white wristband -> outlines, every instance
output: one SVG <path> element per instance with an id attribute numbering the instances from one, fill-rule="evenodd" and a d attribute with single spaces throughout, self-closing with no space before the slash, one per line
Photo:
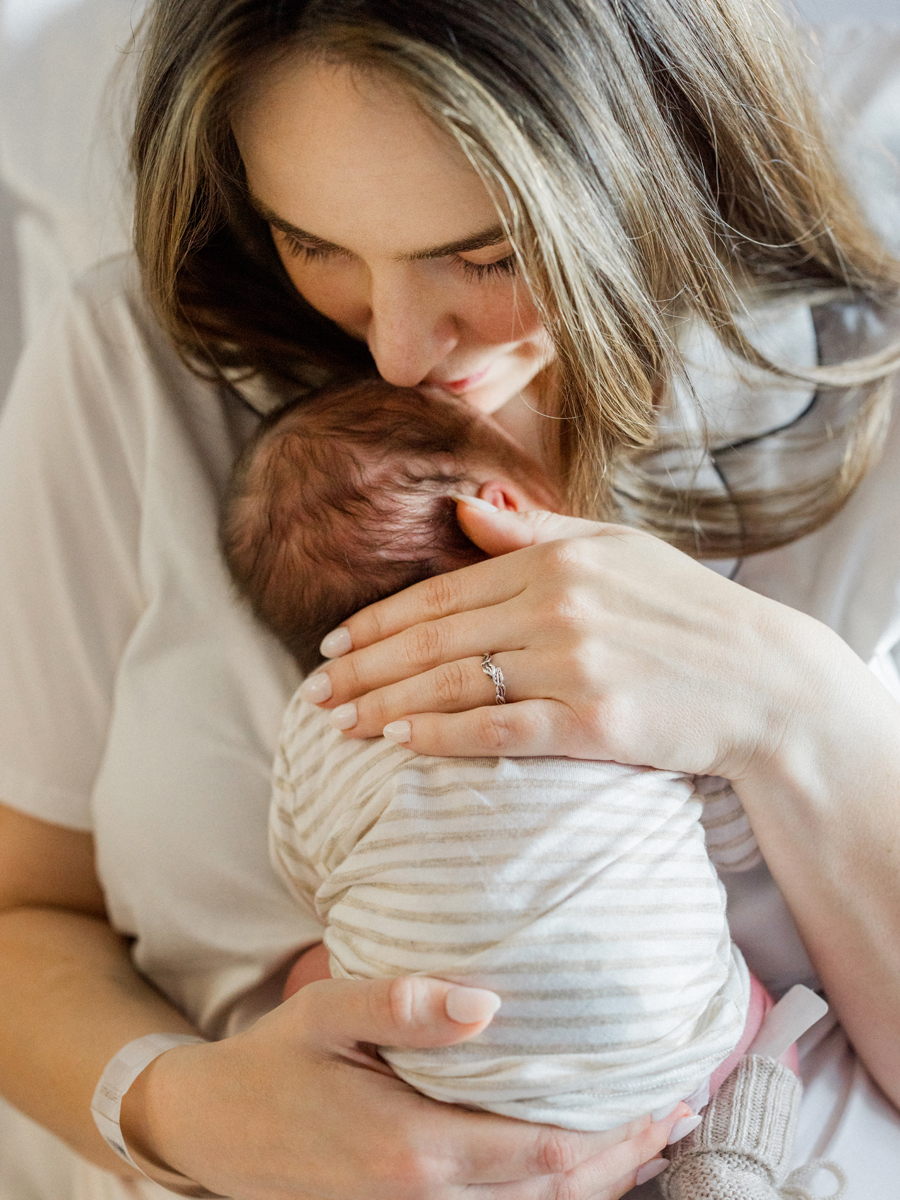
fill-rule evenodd
<path id="1" fill-rule="evenodd" d="M 91 1112 L 98 1129 L 108 1146 L 121 1158 L 143 1174 L 177 1194 L 194 1197 L 215 1197 L 213 1193 L 172 1169 L 151 1161 L 136 1153 L 138 1162 L 126 1145 L 120 1126 L 120 1119 L 122 1099 L 136 1079 L 153 1060 L 174 1047 L 194 1043 L 203 1043 L 205 1039 L 191 1035 L 162 1033 L 144 1036 L 125 1045 L 108 1063 L 101 1076 L 91 1101 Z"/>

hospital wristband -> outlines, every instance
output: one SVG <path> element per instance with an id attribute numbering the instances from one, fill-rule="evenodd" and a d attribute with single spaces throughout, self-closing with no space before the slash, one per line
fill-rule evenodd
<path id="1" fill-rule="evenodd" d="M 111 1059 L 102 1073 L 91 1102 L 91 1112 L 96 1125 L 105 1142 L 119 1157 L 156 1183 L 174 1193 L 187 1197 L 216 1198 L 216 1194 L 163 1164 L 148 1159 L 136 1151 L 129 1151 L 122 1133 L 120 1123 L 122 1099 L 136 1079 L 153 1060 L 174 1047 L 194 1043 L 203 1043 L 205 1039 L 191 1035 L 162 1033 L 144 1036 L 128 1043 Z"/>

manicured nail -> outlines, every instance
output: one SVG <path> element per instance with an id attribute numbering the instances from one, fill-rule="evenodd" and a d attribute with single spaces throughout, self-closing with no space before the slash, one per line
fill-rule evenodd
<path id="1" fill-rule="evenodd" d="M 411 737 L 411 724 L 409 721 L 399 720 L 390 723 L 383 728 L 383 737 L 392 742 L 399 744 L 403 744 L 408 743 Z"/>
<path id="2" fill-rule="evenodd" d="M 636 1185 L 639 1186 L 658 1176 L 668 1169 L 670 1165 L 669 1161 L 665 1159 L 654 1159 L 642 1166 L 638 1171 L 636 1177 Z"/>
<path id="3" fill-rule="evenodd" d="M 304 701 L 315 704 L 328 700 L 332 694 L 332 687 L 327 673 L 320 671 L 312 674 L 302 683 L 299 689 L 299 695 Z"/>
<path id="4" fill-rule="evenodd" d="M 495 512 L 500 511 L 496 506 L 485 500 L 476 496 L 457 493 L 449 493 L 450 498 L 454 500 L 484 511 L 490 511 Z"/>
<path id="5" fill-rule="evenodd" d="M 448 991 L 445 1001 L 445 1010 L 448 1016 L 457 1023 L 470 1024 L 485 1020 L 493 1016 L 501 1006 L 501 999 L 496 993 L 485 989 L 457 986 Z"/>
<path id="6" fill-rule="evenodd" d="M 352 702 L 338 706 L 329 715 L 329 720 L 332 726 L 339 730 L 348 730 L 354 727 L 358 722 L 358 717 L 357 706 Z"/>
<path id="7" fill-rule="evenodd" d="M 651 1120 L 655 1123 L 663 1120 L 672 1114 L 681 1102 L 679 1102 L 654 1111 L 651 1115 Z"/>
<path id="8" fill-rule="evenodd" d="M 667 1144 L 672 1145 L 679 1141 L 697 1127 L 703 1119 L 701 1115 L 696 1115 L 680 1119 L 673 1127 L 669 1136 Z"/>
<path id="9" fill-rule="evenodd" d="M 322 641 L 319 648 L 322 655 L 327 658 L 339 657 L 352 649 L 352 640 L 349 631 L 346 627 L 341 626 L 328 634 Z"/>

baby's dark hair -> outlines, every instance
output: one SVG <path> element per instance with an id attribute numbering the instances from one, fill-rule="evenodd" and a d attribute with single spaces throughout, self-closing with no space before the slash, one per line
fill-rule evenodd
<path id="1" fill-rule="evenodd" d="M 487 557 L 459 528 L 452 491 L 474 494 L 486 476 L 498 472 L 552 502 L 555 498 L 542 470 L 494 424 L 458 401 L 430 399 L 416 390 L 395 387 L 378 379 L 320 390 L 267 418 L 235 467 L 223 522 L 222 545 L 233 578 L 259 618 L 281 639 L 306 672 L 322 661 L 317 648 L 322 638 L 355 611 L 424 578 L 474 563 Z"/>

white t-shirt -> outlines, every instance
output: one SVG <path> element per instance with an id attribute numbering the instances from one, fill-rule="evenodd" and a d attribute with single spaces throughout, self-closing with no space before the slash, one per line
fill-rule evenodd
<path id="1" fill-rule="evenodd" d="M 297 945 L 318 940 L 317 924 L 299 915 L 269 865 L 266 837 L 271 761 L 283 711 L 300 678 L 291 659 L 236 598 L 216 544 L 219 503 L 235 454 L 257 423 L 257 416 L 235 396 L 198 379 L 187 370 L 147 313 L 130 260 L 115 260 L 93 272 L 27 350 L 0 427 L 0 799 L 48 822 L 95 832 L 98 868 L 114 927 L 133 938 L 136 965 L 212 1036 L 225 1032 L 234 1002 Z"/>
<path id="2" fill-rule="evenodd" d="M 90 273 L 25 353 L 0 429 L 0 799 L 42 819 L 95 833 L 100 874 L 114 926 L 133 937 L 136 964 L 211 1036 L 239 1028 L 279 995 L 278 968 L 295 948 L 319 938 L 316 922 L 299 911 L 270 868 L 265 840 L 271 764 L 282 713 L 299 680 L 294 664 L 235 598 L 217 548 L 218 506 L 235 453 L 257 420 L 236 395 L 197 379 L 184 367 L 145 309 L 130 260 L 116 260 Z M 739 581 L 826 621 L 900 694 L 892 653 L 900 639 L 900 418 L 894 417 L 884 457 L 838 517 L 816 535 L 743 564 Z M 852 1200 L 890 1194 L 900 1168 L 900 1121 L 872 1087 L 837 1029 L 814 1053 L 798 1153 L 828 1151 L 848 1163 Z M 809 963 L 765 866 L 729 879 L 733 933 L 753 971 L 776 987 L 810 977 Z M 1 1109 L 0 1187 L 20 1146 L 32 1176 L 31 1192 L 10 1190 L 1 1200 L 62 1200 L 59 1179 L 74 1171 L 72 1200 L 133 1195 L 100 1171 L 34 1152 L 35 1132 Z M 821 1131 L 836 1131 L 831 1146 L 818 1144 Z M 140 1194 L 165 1195 L 149 1183 Z"/>

